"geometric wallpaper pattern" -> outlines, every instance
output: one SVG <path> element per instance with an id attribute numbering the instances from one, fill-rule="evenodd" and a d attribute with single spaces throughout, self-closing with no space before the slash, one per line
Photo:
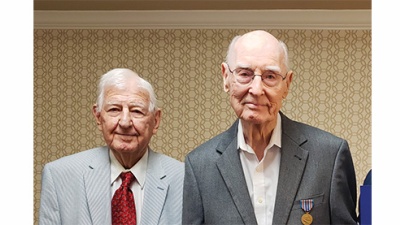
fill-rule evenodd
<path id="1" fill-rule="evenodd" d="M 186 154 L 198 145 L 229 127 L 236 118 L 229 104 L 227 95 L 223 90 L 220 64 L 224 59 L 229 42 L 236 35 L 250 31 L 243 29 L 34 29 L 34 194 L 34 223 L 37 224 L 40 195 L 42 169 L 44 164 L 55 159 L 104 144 L 91 113 L 91 108 L 96 99 L 96 88 L 99 77 L 110 69 L 118 67 L 127 67 L 137 72 L 153 84 L 162 112 L 161 127 L 150 143 L 153 149 L 183 161 Z M 290 63 L 294 76 L 289 94 L 284 103 L 282 111 L 291 118 L 324 129 L 348 140 L 355 165 L 358 185 L 359 187 L 371 166 L 371 30 L 267 30 L 287 44 L 289 51 Z"/>

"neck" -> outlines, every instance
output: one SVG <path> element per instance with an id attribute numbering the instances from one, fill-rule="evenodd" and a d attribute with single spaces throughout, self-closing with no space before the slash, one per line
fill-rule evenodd
<path id="1" fill-rule="evenodd" d="M 112 150 L 113 153 L 115 157 L 118 161 L 125 169 L 129 169 L 133 167 L 143 156 L 145 153 L 145 151 L 137 152 L 122 152 L 118 152 L 114 150 Z"/>
<path id="2" fill-rule="evenodd" d="M 246 142 L 255 152 L 258 159 L 260 160 L 263 158 L 265 149 L 269 143 L 274 129 L 276 127 L 277 119 L 273 119 L 275 120 L 262 124 L 255 124 L 242 121 L 242 123 L 244 138 Z"/>

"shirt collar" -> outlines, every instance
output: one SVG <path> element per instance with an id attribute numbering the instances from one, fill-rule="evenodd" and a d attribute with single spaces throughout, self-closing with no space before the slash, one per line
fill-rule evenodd
<path id="1" fill-rule="evenodd" d="M 119 176 L 121 172 L 131 171 L 132 172 L 141 188 L 143 189 L 145 182 L 145 177 L 147 168 L 148 156 L 148 149 L 147 149 L 142 157 L 133 167 L 129 169 L 125 169 L 118 161 L 111 150 L 109 150 L 110 159 L 111 163 L 111 184 L 116 181 L 116 180 Z"/>
<path id="2" fill-rule="evenodd" d="M 280 148 L 281 148 L 281 140 L 282 132 L 281 117 L 279 113 L 278 114 L 277 119 L 277 123 L 272 133 L 270 141 L 266 148 L 266 149 L 270 149 L 271 147 L 275 145 Z M 255 153 L 254 152 L 250 146 L 246 143 L 244 138 L 242 125 L 241 120 L 239 120 L 238 127 L 238 131 L 237 138 L 238 136 L 238 141 L 237 145 L 239 149 L 253 153 Z"/>

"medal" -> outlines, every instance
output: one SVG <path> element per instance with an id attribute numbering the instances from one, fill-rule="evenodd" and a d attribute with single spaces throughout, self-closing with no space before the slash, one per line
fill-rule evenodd
<path id="1" fill-rule="evenodd" d="M 301 218 L 301 221 L 303 225 L 308 225 L 312 224 L 313 220 L 313 218 L 310 213 L 310 212 L 313 207 L 314 203 L 313 199 L 306 199 L 304 200 L 300 200 L 300 203 L 301 207 L 305 213 Z"/>
<path id="2" fill-rule="evenodd" d="M 310 212 L 306 212 L 301 218 L 301 221 L 303 225 L 310 225 L 312 223 L 313 219 L 313 217 L 308 213 Z"/>

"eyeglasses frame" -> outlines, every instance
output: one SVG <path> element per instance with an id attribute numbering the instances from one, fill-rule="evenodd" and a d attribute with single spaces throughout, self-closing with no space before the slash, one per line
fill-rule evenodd
<path id="1" fill-rule="evenodd" d="M 255 77 L 256 76 L 260 76 L 261 80 L 263 80 L 262 74 L 255 74 L 253 69 L 253 73 L 254 73 L 252 78 L 250 82 L 245 84 L 251 84 Z M 283 77 L 284 76 L 278 73 L 275 74 L 278 75 L 282 77 L 282 82 L 283 81 L 286 79 L 287 75 L 289 72 L 290 71 L 286 72 L 285 77 Z M 229 64 L 227 62 L 226 64 L 227 66 L 229 71 L 234 75 L 234 71 L 238 69 L 240 68 L 237 68 L 232 71 L 230 68 Z M 242 68 L 245 69 L 247 68 Z M 265 84 L 264 81 L 263 83 Z"/>

